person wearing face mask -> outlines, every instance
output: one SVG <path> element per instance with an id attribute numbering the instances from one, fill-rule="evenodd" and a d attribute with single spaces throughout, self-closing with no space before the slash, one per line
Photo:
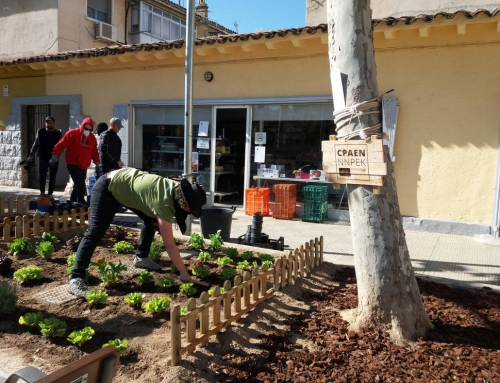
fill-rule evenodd
<path id="1" fill-rule="evenodd" d="M 33 162 L 35 154 L 39 157 L 39 180 L 40 194 L 45 196 L 45 191 L 47 174 L 49 171 L 49 179 L 48 194 L 51 198 L 55 187 L 56 177 L 58 169 L 58 163 L 56 162 L 53 166 L 49 166 L 49 162 L 51 158 L 53 148 L 61 138 L 61 130 L 55 129 L 55 119 L 51 116 L 47 116 L 45 120 L 45 127 L 38 129 L 35 141 L 31 149 L 28 159 L 29 162 Z"/>
<path id="2" fill-rule="evenodd" d="M 94 126 L 94 121 L 89 117 L 83 120 L 79 128 L 69 130 L 63 137 L 54 147 L 52 151 L 52 157 L 49 162 L 51 165 L 57 163 L 60 155 L 66 148 L 66 153 L 65 158 L 68 170 L 74 184 L 73 190 L 71 194 L 70 201 L 85 204 L 85 191 L 86 187 L 85 183 L 87 170 L 92 160 L 97 166 L 100 162 L 97 147 L 97 139 L 92 133 Z"/>

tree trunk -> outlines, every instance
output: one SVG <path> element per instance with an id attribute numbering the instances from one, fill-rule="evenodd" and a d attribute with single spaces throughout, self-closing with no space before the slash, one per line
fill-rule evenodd
<path id="1" fill-rule="evenodd" d="M 350 319 L 351 328 L 372 327 L 384 329 L 390 333 L 393 340 L 399 343 L 424 335 L 432 325 L 425 311 L 408 252 L 397 196 L 393 167 L 388 152 L 388 148 L 384 145 L 384 153 L 387 166 L 387 175 L 378 195 L 373 194 L 372 186 L 348 185 L 348 195 L 358 293 L 358 307 Z M 332 76 L 339 71 L 347 78 L 346 95 L 346 107 L 378 97 L 379 93 L 377 83 L 373 44 L 373 33 L 369 0 L 328 0 L 327 9 L 329 32 L 329 57 Z M 371 114 L 354 119 L 350 124 L 343 128 L 341 134 L 377 125 L 381 122 L 381 114 Z M 336 81 L 332 78 L 332 88 Z"/>

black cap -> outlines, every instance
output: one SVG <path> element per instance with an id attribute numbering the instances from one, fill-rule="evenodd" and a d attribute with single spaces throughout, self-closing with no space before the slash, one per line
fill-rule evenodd
<path id="1" fill-rule="evenodd" d="M 97 131 L 98 135 L 99 135 L 107 130 L 108 130 L 108 125 L 104 122 L 102 122 L 97 125 Z"/>
<path id="2" fill-rule="evenodd" d="M 51 116 L 47 116 L 45 119 L 45 122 L 50 121 L 51 121 L 55 122 L 55 118 Z"/>

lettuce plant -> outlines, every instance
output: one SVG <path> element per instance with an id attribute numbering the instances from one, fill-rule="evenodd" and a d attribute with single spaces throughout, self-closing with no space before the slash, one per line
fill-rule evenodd
<path id="1" fill-rule="evenodd" d="M 73 344 L 76 344 L 81 347 L 83 344 L 91 339 L 95 333 L 95 330 L 90 327 L 91 326 L 87 326 L 80 330 L 74 331 L 70 333 L 67 339 L 69 341 Z"/>
<path id="2" fill-rule="evenodd" d="M 70 248 L 73 251 L 77 251 L 77 250 L 82 239 L 82 236 L 75 235 L 75 236 L 70 237 L 66 242 L 66 246 Z"/>
<path id="3" fill-rule="evenodd" d="M 162 287 L 165 288 L 171 287 L 175 285 L 175 280 L 172 278 L 167 276 L 167 277 L 162 278 L 158 278 L 154 280 L 156 286 Z"/>
<path id="4" fill-rule="evenodd" d="M 58 319 L 58 318 L 53 317 L 43 319 L 39 324 L 40 329 L 41 327 L 41 332 L 43 336 L 48 337 L 60 337 L 64 336 L 67 327 L 65 322 Z"/>
<path id="5" fill-rule="evenodd" d="M 29 254 L 31 253 L 33 249 L 33 245 L 25 238 L 19 238 L 12 242 L 13 243 L 8 243 L 7 246 L 9 250 L 14 256 L 18 256 L 22 254 Z"/>
<path id="6" fill-rule="evenodd" d="M 22 325 L 27 326 L 32 328 L 39 325 L 40 322 L 44 319 L 42 313 L 40 312 L 29 312 L 19 318 L 18 322 Z"/>
<path id="7" fill-rule="evenodd" d="M 14 272 L 13 279 L 21 283 L 32 280 L 38 280 L 43 278 L 43 270 L 42 268 L 35 265 L 29 265 Z"/>
<path id="8" fill-rule="evenodd" d="M 142 301 L 145 296 L 144 294 L 138 293 L 128 293 L 124 299 L 125 303 L 129 304 L 131 306 L 139 306 L 142 302 Z"/>
<path id="9" fill-rule="evenodd" d="M 121 254 L 125 254 L 130 253 L 134 251 L 134 246 L 129 243 L 130 242 L 124 241 L 120 241 L 113 246 L 113 250 L 117 253 Z"/>
<path id="10" fill-rule="evenodd" d="M 203 236 L 197 233 L 191 231 L 189 239 L 187 240 L 187 244 L 190 248 L 198 250 L 204 250 L 205 244 Z"/>
<path id="11" fill-rule="evenodd" d="M 219 251 L 224 243 L 223 240 L 221 236 L 221 230 L 219 230 L 214 234 L 210 234 L 209 236 L 210 240 L 209 249 L 215 251 Z"/>
<path id="12" fill-rule="evenodd" d="M 236 268 L 239 269 L 244 269 L 249 267 L 250 266 L 249 262 L 245 260 L 246 261 L 242 261 L 237 264 Z"/>
<path id="13" fill-rule="evenodd" d="M 38 247 L 37 245 L 36 251 L 41 257 L 47 260 L 51 259 L 52 255 L 55 250 L 54 245 L 49 241 L 41 241 L 43 242 L 39 242 Z"/>
<path id="14" fill-rule="evenodd" d="M 274 262 L 269 260 L 266 260 L 262 262 L 262 265 L 266 265 L 267 267 L 267 269 L 269 269 L 273 267 L 274 266 Z"/>
<path id="15" fill-rule="evenodd" d="M 248 260 L 247 261 L 251 259 L 253 255 L 253 252 L 251 251 L 246 251 L 241 254 L 241 258 L 244 260 Z"/>
<path id="16" fill-rule="evenodd" d="M 213 259 L 212 258 L 210 253 L 205 251 L 201 251 L 198 257 L 199 260 L 203 262 L 209 262 Z"/>
<path id="17" fill-rule="evenodd" d="M 272 255 L 268 254 L 259 254 L 259 257 L 262 262 L 266 261 L 270 261 L 274 262 L 274 257 Z"/>
<path id="18" fill-rule="evenodd" d="M 197 290 L 197 289 L 193 287 L 193 283 L 184 283 L 180 285 L 179 290 L 182 293 L 188 296 L 190 296 L 196 294 Z"/>
<path id="19" fill-rule="evenodd" d="M 91 292 L 87 294 L 86 293 L 85 298 L 91 305 L 102 304 L 106 302 L 109 295 L 105 292 L 97 290 L 94 289 L 94 290 L 89 291 Z"/>
<path id="20" fill-rule="evenodd" d="M 232 261 L 231 257 L 225 256 L 221 258 L 218 258 L 217 263 L 218 265 L 223 266 L 224 266 L 231 263 Z"/>
<path id="21" fill-rule="evenodd" d="M 197 276 L 201 278 L 202 279 L 206 278 L 211 274 L 210 270 L 206 267 L 202 266 L 196 266 L 198 267 L 193 267 L 193 269 L 191 271 L 194 276 Z"/>
<path id="22" fill-rule="evenodd" d="M 47 232 L 45 232 L 37 239 L 37 243 L 45 242 L 49 242 L 53 244 L 56 244 L 60 242 L 58 238 L 51 234 Z"/>
<path id="23" fill-rule="evenodd" d="M 208 291 L 209 296 L 210 295 L 213 295 L 213 292 L 215 288 L 215 285 L 214 287 L 210 287 Z M 220 287 L 219 290 L 220 294 L 223 294 L 225 291 L 226 290 L 222 287 Z"/>
<path id="24" fill-rule="evenodd" d="M 238 256 L 239 254 L 237 249 L 232 247 L 228 247 L 230 248 L 226 248 L 222 249 L 222 253 L 231 258 L 234 258 Z"/>
<path id="25" fill-rule="evenodd" d="M 151 273 L 152 272 L 150 272 L 146 270 L 142 270 L 137 278 L 142 284 L 153 283 L 154 281 L 154 279 Z"/>
<path id="26" fill-rule="evenodd" d="M 172 298 L 166 297 L 154 297 L 154 298 L 146 303 L 142 304 L 142 308 L 143 308 L 145 312 L 152 313 L 159 313 L 170 307 L 171 299 Z"/>
<path id="27" fill-rule="evenodd" d="M 221 276 L 226 279 L 229 279 L 233 277 L 237 274 L 237 271 L 234 269 L 229 267 L 225 267 L 220 273 L 220 277 Z"/>
<path id="28" fill-rule="evenodd" d="M 126 229 L 121 226 L 117 225 L 119 226 L 115 226 L 108 228 L 107 233 L 108 237 L 116 241 L 122 241 L 127 237 L 128 233 Z"/>
<path id="29" fill-rule="evenodd" d="M 127 340 L 123 340 L 123 341 L 117 338 L 118 339 L 110 340 L 102 346 L 103 348 L 107 346 L 111 345 L 118 349 L 121 355 L 123 355 L 127 349 L 128 345 L 128 341 Z"/>

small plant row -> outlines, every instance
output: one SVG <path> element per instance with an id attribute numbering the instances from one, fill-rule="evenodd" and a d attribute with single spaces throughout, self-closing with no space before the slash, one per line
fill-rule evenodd
<path id="1" fill-rule="evenodd" d="M 50 317 L 44 318 L 41 312 L 29 312 L 19 318 L 18 323 L 31 329 L 39 327 L 42 335 L 49 338 L 63 337 L 67 331 L 67 323 L 55 317 Z M 87 326 L 82 329 L 76 330 L 70 333 L 67 338 L 69 342 L 80 347 L 92 338 L 96 331 L 89 326 Z M 122 356 L 128 347 L 128 340 L 113 339 L 102 345 L 103 348 L 111 344 L 118 349 Z"/>

